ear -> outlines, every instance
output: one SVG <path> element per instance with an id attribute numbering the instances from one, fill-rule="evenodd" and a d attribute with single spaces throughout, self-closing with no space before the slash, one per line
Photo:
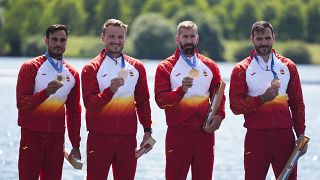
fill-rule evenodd
<path id="1" fill-rule="evenodd" d="M 105 42 L 105 34 L 104 36 L 102 32 L 101 35 L 101 39 L 104 44 Z"/>
<path id="2" fill-rule="evenodd" d="M 251 42 L 254 43 L 254 39 L 252 35 L 250 35 Z"/>
<path id="3" fill-rule="evenodd" d="M 198 44 L 199 43 L 199 39 L 200 37 L 201 36 L 197 35 L 197 39 L 196 43 Z"/>
<path id="4" fill-rule="evenodd" d="M 176 43 L 179 45 L 180 43 L 179 35 L 177 34 L 175 38 Z"/>
<path id="5" fill-rule="evenodd" d="M 49 41 L 47 37 L 45 37 L 44 40 L 45 44 L 48 46 Z"/>

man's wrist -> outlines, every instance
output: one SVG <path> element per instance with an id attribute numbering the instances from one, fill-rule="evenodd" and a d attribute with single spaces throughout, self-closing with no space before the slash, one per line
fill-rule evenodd
<path id="1" fill-rule="evenodd" d="M 144 128 L 144 131 L 145 133 L 148 132 L 151 134 L 152 134 L 152 128 Z"/>

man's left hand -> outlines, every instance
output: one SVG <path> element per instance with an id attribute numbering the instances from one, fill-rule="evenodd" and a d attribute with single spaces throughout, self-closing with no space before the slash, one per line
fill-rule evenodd
<path id="1" fill-rule="evenodd" d="M 207 123 L 205 127 L 203 128 L 205 132 L 209 133 L 213 133 L 220 128 L 222 120 L 222 118 L 218 115 L 213 115 Z"/>
<path id="2" fill-rule="evenodd" d="M 71 156 L 77 159 L 80 159 L 81 161 L 81 154 L 79 148 L 73 148 L 70 153 Z"/>
<path id="3" fill-rule="evenodd" d="M 142 147 L 145 142 L 151 137 L 151 133 L 149 132 L 145 132 L 143 138 L 142 143 L 141 141 L 140 147 Z"/>

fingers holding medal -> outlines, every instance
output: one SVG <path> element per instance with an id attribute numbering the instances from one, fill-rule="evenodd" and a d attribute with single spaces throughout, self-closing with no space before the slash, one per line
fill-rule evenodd
<path id="1" fill-rule="evenodd" d="M 279 78 L 274 78 L 271 82 L 271 86 L 275 88 L 280 88 L 281 82 Z"/>

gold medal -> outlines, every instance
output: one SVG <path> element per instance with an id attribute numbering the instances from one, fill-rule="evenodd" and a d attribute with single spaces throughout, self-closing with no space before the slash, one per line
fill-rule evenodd
<path id="1" fill-rule="evenodd" d="M 128 71 L 125 69 L 121 69 L 118 73 L 118 77 L 122 77 L 120 78 L 126 79 L 128 76 Z"/>
<path id="2" fill-rule="evenodd" d="M 59 72 L 56 76 L 56 80 L 60 82 L 64 81 L 64 76 L 60 73 Z"/>
<path id="3" fill-rule="evenodd" d="M 195 78 L 199 77 L 200 74 L 199 71 L 193 68 L 189 71 L 189 75 L 193 78 Z"/>
<path id="4" fill-rule="evenodd" d="M 281 84 L 280 79 L 276 78 L 275 78 L 271 81 L 271 86 L 278 88 L 279 88 Z"/>

